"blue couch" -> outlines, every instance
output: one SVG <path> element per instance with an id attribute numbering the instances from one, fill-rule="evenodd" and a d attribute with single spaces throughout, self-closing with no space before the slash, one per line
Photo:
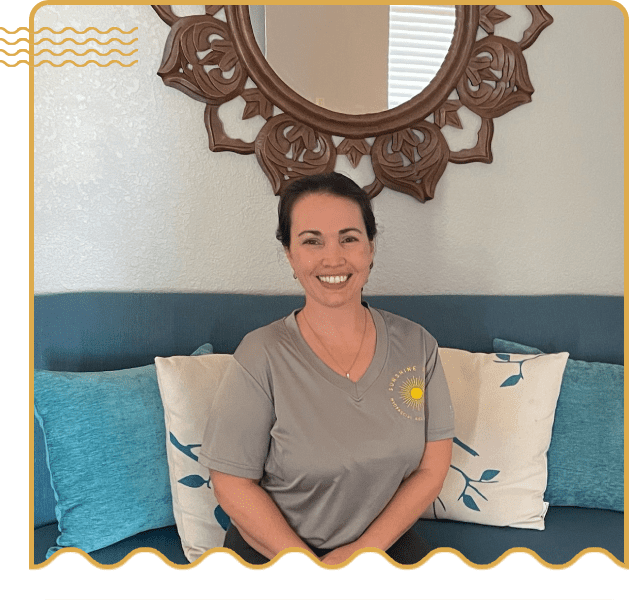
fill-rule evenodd
<path id="1" fill-rule="evenodd" d="M 84 292 L 35 296 L 34 301 L 34 365 L 36 369 L 85 372 L 123 369 L 151 364 L 156 356 L 187 355 L 208 341 L 217 353 L 232 353 L 247 332 L 280 318 L 304 303 L 302 297 L 191 293 L 92 293 Z M 573 359 L 624 364 L 624 300 L 621 296 L 375 296 L 365 298 L 370 304 L 417 321 L 435 336 L 441 346 L 477 352 L 491 352 L 494 337 L 535 346 L 545 352 L 567 351 Z M 477 565 L 490 564 L 511 548 L 527 548 L 551 565 L 565 564 L 585 549 L 602 549 L 624 564 L 624 512 L 566 506 L 551 506 L 546 516 L 545 531 L 497 527 L 458 522 L 420 520 L 415 526 L 434 548 L 452 548 Z M 54 494 L 51 487 L 42 432 L 36 420 L 34 426 L 34 524 L 33 565 L 41 564 L 58 535 Z M 153 547 L 175 564 L 187 565 L 175 525 L 146 531 L 89 554 L 98 564 L 116 564 L 135 548 Z"/>

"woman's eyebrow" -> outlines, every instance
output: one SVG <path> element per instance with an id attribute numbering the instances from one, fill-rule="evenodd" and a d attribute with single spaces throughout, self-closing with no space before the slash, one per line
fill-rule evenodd
<path id="1" fill-rule="evenodd" d="M 347 233 L 351 231 L 354 231 L 358 233 L 363 233 L 360 229 L 352 227 L 348 228 L 347 228 L 340 230 L 339 231 L 339 235 L 342 235 Z M 305 230 L 298 234 L 298 238 L 299 237 L 306 234 L 310 234 L 320 236 L 322 235 L 320 231 L 314 230 Z"/>

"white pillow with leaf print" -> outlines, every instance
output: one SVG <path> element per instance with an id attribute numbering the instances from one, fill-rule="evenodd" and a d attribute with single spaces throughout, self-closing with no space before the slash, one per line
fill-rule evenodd
<path id="1" fill-rule="evenodd" d="M 226 530 L 230 521 L 216 500 L 209 476 L 209 470 L 198 462 L 197 456 L 216 391 L 233 356 L 220 354 L 190 356 L 156 357 L 155 362 L 160 393 L 164 409 L 167 438 L 166 442 L 174 515 L 184 554 L 190 562 L 194 562 L 208 550 L 223 545 Z"/>
<path id="2" fill-rule="evenodd" d="M 455 435 L 451 465 L 440 495 L 421 517 L 472 522 L 481 524 L 543 530 L 548 505 L 543 499 L 547 481 L 547 453 L 550 443 L 555 411 L 568 354 L 531 355 L 470 353 L 462 350 L 443 348 L 440 353 L 455 412 Z"/>

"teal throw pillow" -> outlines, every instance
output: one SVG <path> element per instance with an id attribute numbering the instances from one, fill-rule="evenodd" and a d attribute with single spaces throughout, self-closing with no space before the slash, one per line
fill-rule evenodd
<path id="1" fill-rule="evenodd" d="M 607 509 L 624 512 L 624 366 L 620 365 L 569 359 L 564 374 L 556 410 L 548 456 L 548 481 L 544 499 L 551 505 Z M 540 354 L 538 349 L 502 339 L 493 339 L 494 352 L 525 354 Z"/>
<path id="2" fill-rule="evenodd" d="M 167 457 L 164 412 L 158 386 L 155 364 L 117 371 L 89 372 L 61 372 L 34 370 L 34 394 L 35 414 L 45 435 L 46 457 L 56 501 L 56 515 L 60 534 L 56 545 L 47 551 L 47 559 L 60 548 L 73 547 L 89 552 L 105 547 L 140 532 L 174 524 Z M 207 343 L 196 351 L 194 355 L 212 353 L 212 346 Z"/>

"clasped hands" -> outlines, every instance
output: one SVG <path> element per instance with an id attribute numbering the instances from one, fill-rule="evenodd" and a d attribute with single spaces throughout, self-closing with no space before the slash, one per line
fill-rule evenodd
<path id="1" fill-rule="evenodd" d="M 323 564 L 332 565 L 338 565 L 351 557 L 356 552 L 363 547 L 354 542 L 339 547 L 329 552 L 320 558 L 319 559 Z"/>

